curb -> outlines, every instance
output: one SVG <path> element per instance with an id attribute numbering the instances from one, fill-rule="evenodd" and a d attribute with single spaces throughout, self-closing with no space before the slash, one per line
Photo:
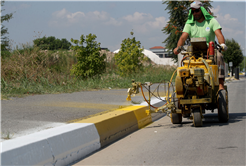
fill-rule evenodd
<path id="1" fill-rule="evenodd" d="M 226 83 L 227 82 L 235 80 L 239 80 L 240 79 L 236 79 L 233 75 L 233 77 L 229 77 L 225 78 Z"/>
<path id="2" fill-rule="evenodd" d="M 45 165 L 43 166 L 54 165 L 65 166 L 85 157 L 105 146 L 141 128 L 166 115 L 162 113 L 148 114 L 146 112 L 149 108 L 146 102 L 144 103 L 127 107 L 103 114 L 102 115 L 93 117 L 62 126 L 45 130 L 25 136 L 19 137 L 14 139 L 1 142 L 1 146 L 2 150 L 1 155 L 1 165 Z M 157 99 L 153 99 L 151 102 L 152 105 L 158 107 L 163 105 L 166 103 Z"/>
<path id="3" fill-rule="evenodd" d="M 41 131 L 36 133 L 10 140 L 5 141 L 1 143 L 2 148 L 1 161 L 1 165 L 66 165 L 70 162 L 80 158 L 82 156 L 92 152 L 100 148 L 99 137 L 97 130 L 93 124 L 69 124 L 62 126 L 58 127 Z"/>

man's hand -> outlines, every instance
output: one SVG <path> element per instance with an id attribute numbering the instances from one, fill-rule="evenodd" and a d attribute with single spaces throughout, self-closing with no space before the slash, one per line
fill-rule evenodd
<path id="1" fill-rule="evenodd" d="M 219 45 L 221 46 L 223 51 L 226 51 L 228 47 L 223 43 Z"/>
<path id="2" fill-rule="evenodd" d="M 178 46 L 180 47 L 175 48 L 173 52 L 175 52 L 173 53 L 177 55 L 178 54 L 183 50 L 184 50 L 184 47 L 182 46 Z"/>
<path id="3" fill-rule="evenodd" d="M 176 47 L 173 51 L 175 55 L 178 55 L 179 54 L 178 49 L 178 47 Z"/>
<path id="4" fill-rule="evenodd" d="M 179 54 L 178 50 L 179 46 L 183 46 L 185 42 L 186 39 L 188 38 L 189 34 L 185 32 L 183 32 L 178 42 L 177 47 L 173 50 L 174 54 L 177 54 L 175 55 Z"/>

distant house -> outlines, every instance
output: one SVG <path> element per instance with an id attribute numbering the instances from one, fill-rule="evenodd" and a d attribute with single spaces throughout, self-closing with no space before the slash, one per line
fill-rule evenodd
<path id="1" fill-rule="evenodd" d="M 169 52 L 166 48 L 165 50 L 165 47 L 159 46 L 153 46 L 155 47 L 151 47 L 150 50 L 151 51 L 157 55 L 161 58 L 172 58 L 172 56 L 170 54 L 170 50 Z"/>

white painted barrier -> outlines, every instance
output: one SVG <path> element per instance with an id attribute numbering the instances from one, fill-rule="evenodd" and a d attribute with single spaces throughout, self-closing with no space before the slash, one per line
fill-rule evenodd
<path id="1" fill-rule="evenodd" d="M 65 166 L 85 157 L 92 153 L 101 148 L 100 140 L 100 136 L 96 127 L 94 123 L 73 123 L 45 130 L 39 132 L 5 141 L 1 142 L 1 166 L 10 165 L 36 165 L 53 166 L 57 165 L 61 166 Z M 151 100 L 151 104 L 157 107 L 161 106 L 166 103 L 158 99 Z M 157 113 L 152 115 L 152 122 L 166 115 L 162 113 Z M 139 105 L 148 105 L 145 101 Z"/>
<path id="2" fill-rule="evenodd" d="M 2 143 L 1 165 L 67 165 L 70 163 L 88 155 L 98 149 L 100 149 L 99 135 L 96 128 L 94 124 L 81 124 L 70 124 L 50 129 L 44 130 L 40 132 L 17 138 L 11 140 L 3 141 Z"/>

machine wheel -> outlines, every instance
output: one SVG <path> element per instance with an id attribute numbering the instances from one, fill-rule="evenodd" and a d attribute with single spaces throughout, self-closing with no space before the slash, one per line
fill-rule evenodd
<path id="1" fill-rule="evenodd" d="M 172 113 L 170 114 L 171 118 L 171 122 L 174 124 L 181 124 L 182 122 L 182 114 Z M 178 102 L 178 98 L 176 98 L 176 92 L 175 94 L 171 100 L 173 102 L 174 102 L 176 108 L 179 108 Z"/>
<path id="2" fill-rule="evenodd" d="M 172 113 L 170 114 L 171 118 L 171 122 L 174 124 L 181 124 L 182 122 L 182 114 Z"/>
<path id="3" fill-rule="evenodd" d="M 218 118 L 220 122 L 224 123 L 228 121 L 229 120 L 228 107 L 228 101 L 227 94 L 226 90 L 220 90 L 218 93 Z"/>
<path id="4" fill-rule="evenodd" d="M 194 127 L 202 127 L 203 124 L 202 120 L 202 116 L 200 110 L 200 108 L 195 108 L 193 111 L 193 121 Z"/>

